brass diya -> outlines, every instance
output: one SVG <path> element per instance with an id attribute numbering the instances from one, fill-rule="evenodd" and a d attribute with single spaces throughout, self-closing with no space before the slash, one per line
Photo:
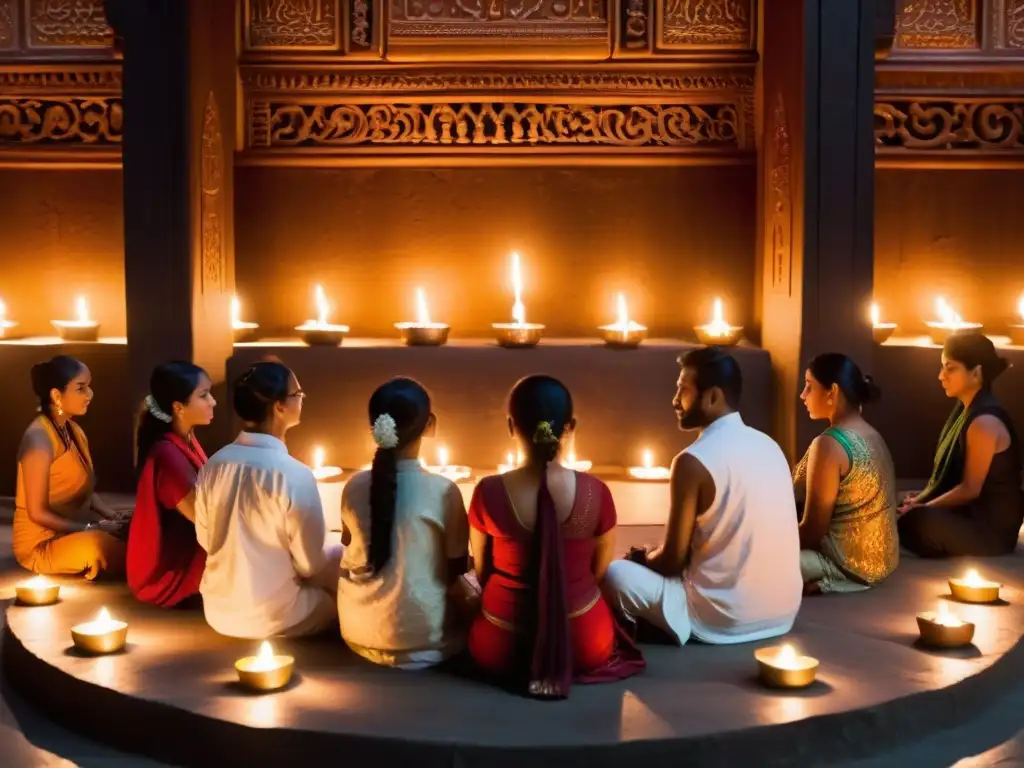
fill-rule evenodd
<path id="1" fill-rule="evenodd" d="M 36 576 L 15 586 L 16 599 L 18 604 L 29 606 L 47 606 L 55 603 L 59 600 L 60 585 L 40 576 Z"/>
<path id="2" fill-rule="evenodd" d="M 896 323 L 879 323 L 872 326 L 873 339 L 876 344 L 883 344 L 891 338 L 898 327 Z"/>
<path id="3" fill-rule="evenodd" d="M 237 321 L 232 327 L 234 343 L 246 343 L 254 341 L 257 339 L 259 324 L 252 322 Z"/>
<path id="4" fill-rule="evenodd" d="M 112 619 L 107 609 L 103 608 L 95 620 L 77 625 L 71 628 L 72 639 L 76 648 L 87 653 L 98 655 L 114 653 L 123 649 L 126 643 L 128 626 L 126 622 Z"/>
<path id="5" fill-rule="evenodd" d="M 545 326 L 541 324 L 529 323 L 505 323 L 491 325 L 496 333 L 497 343 L 501 346 L 507 348 L 528 348 L 536 346 L 540 341 Z"/>
<path id="6" fill-rule="evenodd" d="M 99 324 L 94 322 L 88 322 L 56 320 L 51 323 L 57 331 L 59 336 L 63 341 L 70 342 L 94 342 L 98 340 L 99 330 Z"/>
<path id="7" fill-rule="evenodd" d="M 952 595 L 956 600 L 966 603 L 991 603 L 999 600 L 1002 584 L 985 580 L 980 577 L 976 571 L 969 571 L 965 578 L 952 578 L 947 581 Z"/>
<path id="8" fill-rule="evenodd" d="M 275 655 L 269 643 L 264 640 L 258 655 L 241 658 L 234 664 L 240 683 L 254 690 L 264 692 L 277 690 L 287 685 L 291 680 L 294 670 L 295 660 L 293 656 L 287 655 Z"/>
<path id="9" fill-rule="evenodd" d="M 742 337 L 743 326 L 730 326 L 720 327 L 713 324 L 706 324 L 693 327 L 694 331 L 700 343 L 706 346 L 714 346 L 727 347 L 737 345 Z"/>
<path id="10" fill-rule="evenodd" d="M 342 325 L 322 324 L 313 322 L 304 324 L 295 329 L 300 332 L 302 341 L 309 346 L 340 346 L 350 330 L 349 326 Z"/>
<path id="11" fill-rule="evenodd" d="M 946 323 L 930 321 L 926 323 L 928 330 L 928 334 L 933 344 L 940 346 L 944 345 L 950 336 L 974 333 L 981 333 L 983 329 L 983 325 L 979 323 L 960 323 L 956 325 L 951 325 Z"/>
<path id="12" fill-rule="evenodd" d="M 408 346 L 441 346 L 447 343 L 450 328 L 447 324 L 437 323 L 402 322 L 394 324 L 401 334 L 402 341 Z"/>
<path id="13" fill-rule="evenodd" d="M 955 624 L 940 613 L 926 612 L 917 615 L 916 619 L 919 630 L 921 642 L 925 645 L 935 648 L 952 648 L 961 647 L 971 644 L 975 630 L 975 625 L 970 622 L 961 621 L 954 618 Z"/>
<path id="14" fill-rule="evenodd" d="M 815 680 L 820 661 L 812 657 L 798 655 L 789 644 L 781 646 L 758 649 L 754 654 L 759 666 L 759 676 L 762 683 L 768 687 L 792 689 L 810 686 Z"/>
<path id="15" fill-rule="evenodd" d="M 627 327 L 616 324 L 602 326 L 598 327 L 602 334 L 602 338 L 607 346 L 618 349 L 636 349 L 647 338 L 648 329 L 644 326 L 631 322 Z"/>

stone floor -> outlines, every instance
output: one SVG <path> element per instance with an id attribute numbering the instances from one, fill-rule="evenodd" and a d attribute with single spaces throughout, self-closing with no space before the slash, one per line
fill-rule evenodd
<path id="1" fill-rule="evenodd" d="M 1020 681 L 1013 691 L 995 703 L 993 707 L 974 720 L 915 745 L 884 756 L 852 764 L 872 768 L 883 766 L 939 766 L 958 765 L 971 767 L 993 765 L 1007 766 L 1024 765 L 1024 681 Z M 131 755 L 125 755 L 91 742 L 50 723 L 39 713 L 34 711 L 14 693 L 3 686 L 0 704 L 0 767 L 15 768 L 22 766 L 151 766 L 156 764 Z M 12 584 L 20 577 L 8 556 L 0 558 L 0 594 L 8 595 Z M 0 526 L 0 552 L 9 552 L 10 528 Z M 647 532 L 639 531 L 629 537 L 635 540 L 650 537 Z"/>

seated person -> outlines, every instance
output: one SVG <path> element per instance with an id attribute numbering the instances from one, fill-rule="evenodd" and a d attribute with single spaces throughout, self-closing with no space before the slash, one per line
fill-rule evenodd
<path id="1" fill-rule="evenodd" d="M 336 598 L 340 546 L 325 550 L 326 528 L 316 481 L 310 468 L 290 456 L 284 441 L 287 431 L 300 422 L 304 394 L 294 374 L 280 362 L 259 362 L 249 368 L 233 385 L 233 408 L 245 427 L 235 441 L 214 454 L 200 472 L 196 486 L 195 517 L 196 537 L 208 556 L 200 587 L 207 622 L 216 632 L 233 637 L 259 639 L 274 635 L 295 636 L 317 634 L 337 623 Z"/>
<path id="2" fill-rule="evenodd" d="M 95 475 L 86 435 L 72 420 L 86 413 L 93 396 L 90 370 L 77 359 L 58 355 L 47 362 L 33 366 L 31 374 L 33 391 L 38 399 L 40 413 L 26 429 L 19 449 L 16 488 L 16 503 L 12 541 L 15 558 L 22 567 L 40 574 L 55 575 L 81 575 L 91 580 L 101 576 L 122 576 L 125 569 L 125 530 L 128 520 L 114 511 L 94 493 Z"/>
<path id="3" fill-rule="evenodd" d="M 608 486 L 592 476 L 564 468 L 556 460 L 575 427 L 571 394 L 561 382 L 546 376 L 531 376 L 514 385 L 509 402 L 509 428 L 526 458 L 524 466 L 501 475 L 484 478 L 476 487 L 469 513 L 471 545 L 476 573 L 483 588 L 481 609 L 470 630 L 469 649 L 474 662 L 484 672 L 513 686 L 517 691 L 541 698 L 566 698 L 572 682 L 593 683 L 624 679 L 645 669 L 642 656 L 616 622 L 598 587 L 613 554 L 616 512 Z"/>
<path id="4" fill-rule="evenodd" d="M 207 554 L 196 540 L 194 499 L 197 474 L 208 459 L 193 432 L 195 427 L 208 425 L 212 420 L 216 403 L 211 394 L 211 381 L 203 369 L 188 362 L 172 362 L 157 367 L 150 377 L 150 392 L 141 407 L 137 423 L 135 464 L 138 475 L 135 512 L 128 537 L 127 574 L 129 587 L 140 601 L 163 607 L 172 607 L 198 593 Z"/>
<path id="5" fill-rule="evenodd" d="M 674 459 L 670 479 L 672 501 L 663 546 L 647 556 L 644 564 L 622 560 L 610 564 L 603 589 L 614 607 L 631 619 L 641 619 L 668 634 L 671 640 L 682 645 L 691 637 L 706 643 L 729 644 L 756 641 L 785 634 L 791 629 L 801 603 L 802 585 L 799 564 L 799 538 L 790 468 L 780 448 L 770 437 L 745 425 L 737 410 L 743 385 L 737 361 L 716 346 L 691 351 L 679 360 L 682 368 L 673 404 L 682 430 L 699 430 L 697 440 Z"/>
<path id="6" fill-rule="evenodd" d="M 1012 420 L 991 391 L 992 383 L 1008 366 L 1007 361 L 997 355 L 993 343 L 985 336 L 974 333 L 951 335 L 943 347 L 939 380 L 947 396 L 958 400 L 940 435 L 931 476 L 924 490 L 907 497 L 899 510 L 898 527 L 900 542 L 907 549 L 923 557 L 992 556 L 1010 553 L 1015 549 L 1024 517 L 1024 492 L 1021 488 L 1021 448 Z"/>
<path id="7" fill-rule="evenodd" d="M 801 398 L 813 420 L 829 420 L 830 427 L 814 440 L 793 474 L 798 500 L 803 501 L 803 515 L 800 525 L 800 564 L 806 593 L 853 592 L 865 590 L 886 578 L 898 566 L 899 546 L 896 528 L 895 474 L 892 460 L 883 438 L 861 415 L 862 405 L 878 398 L 879 389 L 850 358 L 836 352 L 814 357 L 805 373 L 805 386 Z"/>
<path id="8" fill-rule="evenodd" d="M 357 654 L 375 663 L 407 669 L 420 669 L 440 663 L 464 649 L 465 627 L 459 626 L 457 605 L 449 605 L 448 592 L 467 568 L 468 527 L 462 495 L 453 481 L 425 470 L 419 462 L 421 439 L 432 435 L 436 423 L 428 393 L 419 383 L 407 378 L 396 378 L 376 389 L 369 402 L 369 417 L 376 449 L 371 469 L 353 477 L 343 489 L 342 518 L 344 551 L 338 588 L 338 609 L 342 638 Z"/>

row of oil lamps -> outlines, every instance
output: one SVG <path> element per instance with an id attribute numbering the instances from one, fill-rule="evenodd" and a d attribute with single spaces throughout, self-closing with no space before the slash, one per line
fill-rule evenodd
<path id="1" fill-rule="evenodd" d="M 759 649 L 754 654 L 762 683 L 773 688 L 805 688 L 815 681 L 819 665 L 818 659 L 798 653 L 790 643 L 779 646 Z M 257 655 L 244 657 L 236 661 L 235 669 L 241 684 L 256 691 L 272 691 L 285 687 L 291 680 L 295 665 L 294 656 L 275 654 L 269 641 L 263 641 Z M 71 636 L 75 649 L 91 655 L 104 655 L 122 651 L 127 643 L 128 623 L 112 617 L 104 606 L 95 619 L 72 627 Z M 969 645 L 973 640 L 975 625 L 960 619 L 950 610 L 944 601 L 940 601 L 938 611 L 921 613 L 916 616 L 922 645 L 939 648 L 953 648 Z M 976 570 L 970 570 L 963 578 L 949 578 L 948 583 L 952 598 L 963 603 L 990 604 L 999 601 L 1001 584 L 983 579 Z M 28 606 L 46 606 L 59 601 L 60 586 L 41 576 L 36 576 L 16 586 L 17 603 Z"/>
<path id="2" fill-rule="evenodd" d="M 981 323 L 966 321 L 948 302 L 945 297 L 939 296 L 935 301 L 936 320 L 926 322 L 930 339 L 933 344 L 942 346 L 950 335 L 962 333 L 981 333 L 984 327 Z M 881 311 L 878 303 L 872 303 L 870 311 L 874 341 L 880 345 L 890 339 L 898 328 L 896 323 L 881 321 Z M 1014 345 L 1024 345 L 1024 295 L 1018 300 L 1017 313 L 1021 322 L 1009 326 L 1010 343 Z"/>

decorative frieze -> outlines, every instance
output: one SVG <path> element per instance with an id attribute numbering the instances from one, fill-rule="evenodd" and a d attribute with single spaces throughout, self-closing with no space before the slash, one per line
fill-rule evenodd
<path id="1" fill-rule="evenodd" d="M 339 48 L 339 0 L 244 0 L 245 10 L 245 37 L 246 47 L 251 50 L 285 51 L 330 50 Z"/>
<path id="2" fill-rule="evenodd" d="M 900 15 L 895 48 L 912 49 L 979 49 L 979 20 L 977 0 L 902 0 L 902 11 Z"/>
<path id="3" fill-rule="evenodd" d="M 875 104 L 875 138 L 880 152 L 895 151 L 947 150 L 951 153 L 1005 152 L 1024 153 L 1024 100 L 1019 99 L 1000 101 L 966 100 L 938 101 L 880 102 Z"/>
<path id="4" fill-rule="evenodd" d="M 112 33 L 106 18 L 102 0 L 26 0 L 27 37 L 29 48 L 60 48 L 105 47 L 110 45 Z"/>
<path id="5" fill-rule="evenodd" d="M 659 46 L 667 49 L 684 48 L 753 48 L 754 21 L 756 14 L 754 0 L 659 0 Z"/>
<path id="6" fill-rule="evenodd" d="M 1005 0 L 1004 36 L 1003 43 L 1006 48 L 1018 50 L 1024 50 L 1024 0 Z"/>
<path id="7" fill-rule="evenodd" d="M 18 15 L 18 9 L 17 4 L 20 0 L 0 0 L 0 51 L 7 51 L 16 50 L 18 46 L 17 23 Z"/>
<path id="8" fill-rule="evenodd" d="M 120 65 L 101 65 L 95 67 L 75 69 L 58 68 L 50 70 L 13 68 L 0 70 L 0 94 L 21 94 L 30 93 L 67 95 L 77 93 L 100 94 L 120 94 L 122 85 L 122 77 Z"/>
<path id="9" fill-rule="evenodd" d="M 115 97 L 54 97 L 44 98 L 0 98 L 0 145 L 50 145 L 97 146 L 120 145 L 123 127 L 123 116 L 121 100 Z"/>
<path id="10" fill-rule="evenodd" d="M 223 227 L 227 216 L 224 207 L 223 185 L 225 174 L 225 154 L 219 112 L 214 94 L 210 92 L 205 106 L 201 142 L 200 182 L 201 192 L 200 206 L 201 230 L 201 290 L 204 294 L 223 292 L 226 282 L 226 274 Z"/>

